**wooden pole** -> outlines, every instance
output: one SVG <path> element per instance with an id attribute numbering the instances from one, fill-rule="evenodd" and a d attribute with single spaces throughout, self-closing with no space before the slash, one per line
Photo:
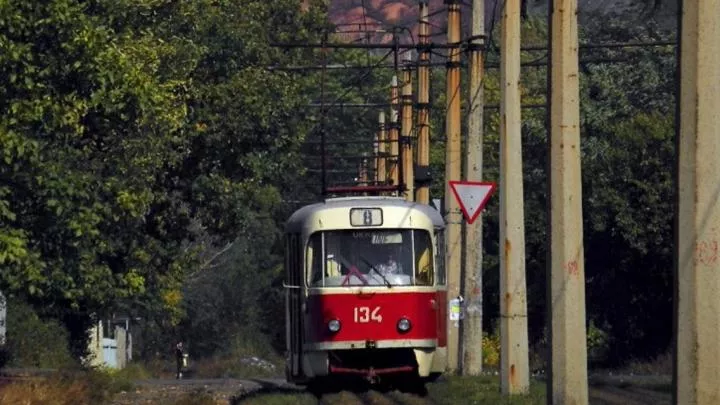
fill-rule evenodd
<path id="1" fill-rule="evenodd" d="M 448 277 L 448 300 L 455 299 L 460 293 L 461 267 L 461 226 L 462 216 L 457 202 L 450 188 L 449 181 L 460 181 L 461 169 L 461 157 L 460 64 L 460 43 L 461 29 L 459 0 L 446 0 L 448 11 L 448 25 L 447 44 L 456 46 L 449 49 L 446 83 L 447 112 L 446 121 L 445 201 L 446 231 L 446 269 Z M 448 368 L 449 372 L 457 372 L 459 364 L 459 322 L 448 322 L 448 333 L 447 348 Z"/>
<path id="2" fill-rule="evenodd" d="M 528 342 L 525 261 L 523 177 L 522 166 L 520 71 L 520 0 L 506 0 L 501 27 L 501 57 L 500 82 L 501 86 L 500 121 L 500 295 L 501 365 L 501 391 L 505 394 L 516 394 L 527 393 L 529 389 Z"/>
<path id="3" fill-rule="evenodd" d="M 399 104 L 399 97 L 398 80 L 397 76 L 393 76 L 391 80 L 391 99 L 390 120 L 390 124 L 388 132 L 390 144 L 389 169 L 389 175 L 393 185 L 398 186 L 399 184 L 399 170 L 398 166 L 400 154 L 399 153 L 399 130 L 398 126 Z"/>
<path id="4" fill-rule="evenodd" d="M 418 101 L 417 128 L 418 133 L 417 162 L 418 167 L 423 168 L 428 168 L 430 161 L 430 127 L 429 112 L 430 60 L 430 50 L 426 48 L 421 48 L 419 52 L 418 75 Z M 419 44 L 424 45 L 430 44 L 429 37 L 430 33 L 428 0 L 420 0 Z M 430 203 L 429 185 L 424 184 L 417 188 L 416 199 L 419 203 L 426 204 Z"/>
<path id="5" fill-rule="evenodd" d="M 377 177 L 376 179 L 378 184 L 385 184 L 386 182 L 387 171 L 386 164 L 386 138 L 385 113 L 380 111 L 378 119 L 379 126 L 378 131 L 378 155 L 379 155 L 377 167 Z"/>
<path id="6" fill-rule="evenodd" d="M 720 403 L 720 199 L 720 128 L 717 121 L 720 108 L 720 26 L 716 23 L 720 12 L 720 0 L 683 0 L 682 5 L 680 52 L 680 81 L 678 151 L 678 177 L 676 185 L 678 195 L 676 265 L 675 334 L 676 338 L 674 380 L 674 404 L 708 405 Z"/>
<path id="7" fill-rule="evenodd" d="M 548 390 L 552 404 L 588 405 L 585 291 L 580 148 L 579 117 L 579 106 L 577 0 L 553 0 L 549 46 L 551 50 L 550 81 L 550 186 L 550 254 L 548 307 L 550 324 L 551 358 L 550 386 Z"/>
<path id="8" fill-rule="evenodd" d="M 465 243 L 463 287 L 462 295 L 465 299 L 466 313 L 462 325 L 462 346 L 463 352 L 462 369 L 463 375 L 479 375 L 482 370 L 482 276 L 482 217 L 471 224 L 465 224 Z M 473 0 L 472 7 L 472 37 L 469 48 L 470 54 L 468 137 L 465 159 L 465 178 L 469 181 L 482 181 L 483 157 L 483 118 L 484 102 L 483 79 L 483 54 L 485 26 L 484 0 Z"/>
<path id="9" fill-rule="evenodd" d="M 401 151 L 402 149 L 403 178 L 405 189 L 405 196 L 407 201 L 414 201 L 414 165 L 412 139 L 413 114 L 412 77 L 411 55 L 408 51 L 403 70 L 402 97 L 402 120 Z"/>

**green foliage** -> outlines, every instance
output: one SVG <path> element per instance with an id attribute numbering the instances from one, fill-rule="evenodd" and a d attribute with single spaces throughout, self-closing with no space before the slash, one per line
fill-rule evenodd
<path id="1" fill-rule="evenodd" d="M 594 322 L 591 321 L 587 328 L 587 340 L 588 362 L 592 365 L 596 363 L 605 361 L 606 360 L 609 348 L 609 337 L 608 333 L 595 326 Z"/>
<path id="2" fill-rule="evenodd" d="M 0 119 L 0 130 L 5 154 L 0 173 L 3 183 L 12 185 L 12 190 L 0 191 L 2 213 L 6 219 L 0 233 L 0 256 L 4 270 L 0 276 L 0 284 L 7 290 L 22 293 L 56 316 L 64 316 L 67 310 L 88 314 L 110 306 L 118 300 L 142 294 L 149 285 L 145 282 L 150 272 L 164 273 L 165 268 L 149 265 L 136 253 L 152 243 L 146 232 L 145 215 L 163 193 L 156 187 L 167 166 L 180 163 L 187 140 L 183 128 L 186 116 L 185 99 L 180 90 L 188 79 L 163 75 L 163 64 L 175 57 L 175 50 L 151 33 L 137 31 L 110 16 L 94 12 L 103 2 L 86 3 L 69 0 L 60 0 L 51 3 L 35 4 L 13 1 L 1 3 L 1 23 L 6 28 L 0 36 L 3 49 L 0 59 L 2 99 L 0 109 L 9 112 Z M 83 331 L 72 330 L 76 339 Z M 107 27 L 110 21 L 116 23 L 114 29 Z"/>
<path id="3" fill-rule="evenodd" d="M 182 303 L 185 277 L 206 271 L 207 260 L 243 231 L 249 211 L 269 216 L 280 197 L 276 187 L 287 181 L 282 173 L 298 169 L 293 158 L 308 124 L 295 110 L 305 102 L 304 81 L 264 70 L 262 66 L 299 60 L 306 53 L 267 48 L 270 42 L 316 36 L 324 22 L 319 8 L 301 14 L 297 1 L 249 2 L 219 1 L 178 2 L 147 0 L 59 0 L 49 3 L 0 2 L 0 71 L 0 108 L 7 113 L 0 118 L 0 262 L 0 289 L 25 296 L 47 314 L 64 320 L 80 353 L 88 320 L 117 310 L 141 315 L 150 328 L 167 337 L 185 317 Z"/>
<path id="4" fill-rule="evenodd" d="M 9 358 L 9 365 L 16 367 L 31 367 L 52 369 L 67 368 L 76 368 L 80 365 L 71 357 L 69 350 L 68 333 L 65 328 L 55 320 L 41 319 L 35 311 L 28 305 L 20 300 L 8 298 L 7 339 L 5 349 Z"/>
<path id="5" fill-rule="evenodd" d="M 193 276 L 186 285 L 184 293 L 185 298 L 184 303 L 187 319 L 181 326 L 182 333 L 195 356 L 206 356 L 223 353 L 228 356 L 231 350 L 235 356 L 236 343 L 243 342 L 246 347 L 248 342 L 262 338 L 254 331 L 276 333 L 277 323 L 267 321 L 278 318 L 266 316 L 272 308 L 268 308 L 272 301 L 268 302 L 269 287 L 282 260 L 272 251 L 277 235 L 271 218 L 248 215 L 246 226 L 227 252 L 218 258 L 204 271 Z M 263 356 L 271 348 L 263 344 L 265 353 L 257 352 L 254 355 Z"/>
<path id="6" fill-rule="evenodd" d="M 494 334 L 483 333 L 482 348 L 482 359 L 484 367 L 487 367 L 495 369 L 499 368 L 501 351 L 499 330 L 496 330 Z"/>

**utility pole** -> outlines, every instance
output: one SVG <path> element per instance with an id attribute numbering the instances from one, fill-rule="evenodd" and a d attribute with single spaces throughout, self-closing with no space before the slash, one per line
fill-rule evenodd
<path id="1" fill-rule="evenodd" d="M 0 291 L 0 348 L 5 344 L 7 331 L 6 327 L 7 311 L 7 303 L 4 295 Z"/>
<path id="2" fill-rule="evenodd" d="M 362 186 L 367 186 L 368 184 L 368 177 L 367 162 L 366 153 L 361 154 L 363 157 L 359 166 L 359 185 Z"/>
<path id="3" fill-rule="evenodd" d="M 482 306 L 482 220 L 478 219 L 471 224 L 465 224 L 465 240 L 463 296 L 466 304 L 466 312 L 462 327 L 462 346 L 463 352 L 462 369 L 463 375 L 479 375 L 482 370 L 482 321 L 483 317 Z M 470 59 L 468 133 L 465 163 L 465 180 L 478 182 L 482 180 L 483 158 L 483 118 L 484 104 L 483 59 L 485 27 L 484 0 L 473 0 L 472 7 L 472 25 L 471 38 L 469 42 Z"/>
<path id="4" fill-rule="evenodd" d="M 418 57 L 418 100 L 417 129 L 418 133 L 417 160 L 418 168 L 423 168 L 426 172 L 429 168 L 430 142 L 429 99 L 430 73 L 430 50 L 427 46 L 429 43 L 429 37 L 430 33 L 428 0 L 419 0 L 420 11 L 419 36 L 418 34 L 420 47 Z M 430 203 L 429 184 L 423 184 L 418 187 L 416 194 L 416 199 L 419 203 L 426 204 Z"/>
<path id="5" fill-rule="evenodd" d="M 398 80 L 397 76 L 393 76 L 391 80 L 391 100 L 390 117 L 389 138 L 391 152 L 389 162 L 389 168 L 390 178 L 392 181 L 392 185 L 397 186 L 399 185 L 399 169 L 398 165 L 399 161 L 399 147 L 398 142 L 399 138 L 398 129 L 399 97 L 398 84 Z"/>
<path id="6" fill-rule="evenodd" d="M 372 177 L 374 185 L 378 185 L 378 178 L 379 174 L 378 172 L 380 156 L 379 153 L 379 139 L 380 133 L 379 131 L 374 134 L 373 151 L 373 173 Z"/>
<path id="7" fill-rule="evenodd" d="M 503 13 L 501 32 L 500 88 L 501 92 L 500 113 L 500 221 L 500 273 L 501 391 L 505 394 L 514 394 L 527 393 L 529 389 L 527 310 L 525 263 L 524 204 L 522 161 L 522 136 L 520 78 L 520 37 L 521 33 L 520 14 L 520 0 L 506 0 Z"/>
<path id="8" fill-rule="evenodd" d="M 446 151 L 445 174 L 445 202 L 446 228 L 446 269 L 448 280 L 448 300 L 458 297 L 460 292 L 461 268 L 461 226 L 462 216 L 457 202 L 450 188 L 449 181 L 460 181 L 461 169 L 461 151 L 460 68 L 460 38 L 461 34 L 460 5 L 460 0 L 444 0 L 448 8 L 448 18 L 447 41 L 448 45 L 452 46 L 448 51 L 446 94 L 447 101 L 446 114 Z M 448 322 L 447 356 L 449 372 L 456 372 L 458 368 L 459 356 L 459 323 Z"/>
<path id="9" fill-rule="evenodd" d="M 402 153 L 402 157 L 401 162 L 403 166 L 403 180 L 405 185 L 406 201 L 414 201 L 414 164 L 412 142 L 412 134 L 413 112 L 412 106 L 413 102 L 412 95 L 412 65 L 411 67 L 412 56 L 409 50 L 406 54 L 405 63 L 403 69 L 402 100 L 402 133 L 401 137 Z"/>
<path id="10" fill-rule="evenodd" d="M 683 0 L 680 28 L 680 95 L 677 105 L 679 110 L 678 141 L 678 161 L 676 231 L 675 276 L 676 284 L 674 329 L 676 338 L 674 358 L 674 404 L 703 405 L 717 404 L 720 400 L 720 340 L 717 335 L 720 330 L 720 203 L 717 198 L 720 187 L 720 129 L 717 121 L 720 104 L 720 28 L 717 24 L 717 17 L 720 13 L 720 0 Z"/>
<path id="11" fill-rule="evenodd" d="M 379 126 L 378 131 L 378 154 L 376 174 L 376 183 L 384 185 L 386 182 L 386 137 L 385 116 L 385 112 L 380 112 L 378 119 Z"/>
<path id="12" fill-rule="evenodd" d="M 550 18 L 551 32 L 548 45 L 551 54 L 550 75 L 550 132 L 549 136 L 550 162 L 550 216 L 549 221 L 550 251 L 547 303 L 549 313 L 551 350 L 548 404 L 556 405 L 588 405 L 588 397 L 584 258 L 583 243 L 579 105 L 577 0 L 554 0 Z"/>

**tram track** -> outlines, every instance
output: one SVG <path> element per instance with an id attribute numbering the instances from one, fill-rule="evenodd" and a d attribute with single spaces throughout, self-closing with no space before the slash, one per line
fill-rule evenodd
<path id="1" fill-rule="evenodd" d="M 266 403 L 279 404 L 293 404 L 297 403 L 319 405 L 435 405 L 434 401 L 429 397 L 407 392 L 370 389 L 364 390 L 345 390 L 312 395 L 303 390 L 296 391 L 294 395 L 280 397 L 273 389 L 266 389 L 259 392 L 250 392 L 236 397 L 230 402 L 234 405 L 245 405 Z"/>
<path id="2" fill-rule="evenodd" d="M 353 392 L 345 391 L 321 396 L 318 403 L 320 405 L 339 405 L 343 404 L 358 405 L 435 405 L 432 399 L 415 394 L 397 391 L 384 392 L 384 391 L 369 390 L 364 392 Z"/>

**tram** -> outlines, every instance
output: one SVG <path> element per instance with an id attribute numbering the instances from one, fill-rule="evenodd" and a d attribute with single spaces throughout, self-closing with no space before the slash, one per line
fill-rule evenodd
<path id="1" fill-rule="evenodd" d="M 285 226 L 286 316 L 286 377 L 289 382 L 307 384 L 334 376 L 361 376 L 372 382 L 408 377 L 420 381 L 433 380 L 445 370 L 447 361 L 447 294 L 443 239 L 444 222 L 439 212 L 427 205 L 410 202 L 398 197 L 342 197 L 329 199 L 301 208 L 291 215 Z"/>

